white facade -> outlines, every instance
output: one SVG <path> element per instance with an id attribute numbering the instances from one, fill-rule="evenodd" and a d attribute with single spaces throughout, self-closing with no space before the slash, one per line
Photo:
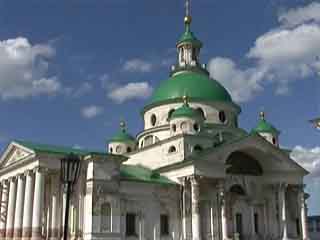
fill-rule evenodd
<path id="1" fill-rule="evenodd" d="M 109 144 L 104 152 L 97 152 L 18 141 L 12 142 L 7 148 L 0 160 L 0 240 L 21 239 L 45 239 L 56 240 L 61 238 L 66 195 L 60 181 L 60 159 L 71 152 L 81 157 L 81 175 L 73 189 L 70 211 L 69 233 L 70 239 L 97 240 L 111 239 L 124 240 L 239 240 L 309 239 L 308 234 L 303 177 L 309 173 L 292 160 L 287 153 L 279 148 L 278 135 L 262 132 L 249 134 L 238 126 L 238 116 L 241 110 L 232 101 L 225 89 L 217 83 L 211 85 L 209 74 L 199 62 L 199 54 L 202 44 L 190 32 L 191 17 L 187 16 L 186 21 L 186 33 L 177 46 L 179 54 L 178 63 L 173 69 L 172 75 L 192 73 L 192 76 L 213 89 L 204 89 L 200 92 L 189 82 L 182 82 L 185 86 L 169 88 L 162 94 L 168 98 L 148 105 L 143 110 L 144 130 L 134 138 L 127 133 L 123 123 L 120 132 Z M 182 96 L 176 96 L 187 89 L 190 99 L 182 108 Z M 180 113 L 171 119 L 171 114 L 180 109 Z"/>

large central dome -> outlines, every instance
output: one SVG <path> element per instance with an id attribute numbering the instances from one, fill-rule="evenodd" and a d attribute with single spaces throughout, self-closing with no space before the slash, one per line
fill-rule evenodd
<path id="1" fill-rule="evenodd" d="M 232 102 L 232 98 L 228 92 L 220 83 L 213 79 L 212 79 L 206 74 L 195 72 L 187 71 L 175 75 L 167 80 L 161 83 L 159 87 L 155 91 L 153 95 L 151 100 L 151 104 L 159 104 L 163 102 L 173 101 L 177 99 L 181 100 L 182 97 L 186 95 L 188 96 L 190 100 L 204 101 L 227 102 Z"/>

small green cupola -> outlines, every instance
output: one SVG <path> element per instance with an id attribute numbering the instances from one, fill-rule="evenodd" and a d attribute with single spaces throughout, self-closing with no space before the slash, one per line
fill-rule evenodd
<path id="1" fill-rule="evenodd" d="M 126 129 L 126 125 L 124 121 L 121 121 L 120 124 L 120 129 L 116 135 L 110 139 L 108 149 L 109 153 L 118 154 L 124 154 L 132 152 L 134 149 L 135 151 L 136 144 L 136 140 L 133 136 L 128 133 Z"/>
<path id="2" fill-rule="evenodd" d="M 172 112 L 172 113 L 169 117 L 170 127 L 171 131 L 171 135 L 175 135 L 183 133 L 190 134 L 194 134 L 199 133 L 205 119 L 202 112 L 197 109 L 195 109 L 190 106 L 189 105 L 187 96 L 183 96 L 183 105 Z"/>
<path id="3" fill-rule="evenodd" d="M 281 132 L 277 129 L 270 123 L 265 119 L 265 112 L 260 112 L 260 118 L 258 124 L 255 128 L 253 128 L 251 132 L 254 133 L 255 133 L 263 137 L 268 141 L 274 145 L 278 146 L 278 140 L 280 133 Z"/>
<path id="4" fill-rule="evenodd" d="M 171 77 L 179 73 L 182 71 L 189 70 L 206 74 L 208 74 L 205 65 L 201 66 L 200 61 L 200 50 L 203 44 L 195 35 L 191 30 L 191 26 L 192 18 L 190 14 L 189 3 L 187 0 L 186 9 L 186 14 L 184 19 L 185 29 L 184 33 L 182 34 L 177 43 L 176 46 L 178 54 L 178 60 L 176 64 L 172 66 L 171 73 Z"/>

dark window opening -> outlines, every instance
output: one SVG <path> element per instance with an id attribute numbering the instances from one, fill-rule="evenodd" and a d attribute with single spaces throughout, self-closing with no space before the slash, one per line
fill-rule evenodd
<path id="1" fill-rule="evenodd" d="M 173 123 L 172 128 L 173 132 L 176 132 L 176 125 L 174 124 Z"/>
<path id="2" fill-rule="evenodd" d="M 226 119 L 226 116 L 224 111 L 220 111 L 219 114 L 219 120 L 223 123 L 225 123 Z"/>
<path id="3" fill-rule="evenodd" d="M 193 125 L 194 130 L 197 132 L 200 130 L 199 126 L 200 125 L 196 123 L 196 124 Z"/>
<path id="4" fill-rule="evenodd" d="M 127 150 L 128 154 L 129 153 L 132 151 L 131 147 L 128 147 Z"/>
<path id="5" fill-rule="evenodd" d="M 192 60 L 196 60 L 194 61 L 198 60 L 196 58 L 196 48 L 192 48 Z"/>
<path id="6" fill-rule="evenodd" d="M 160 233 L 162 236 L 165 235 L 169 235 L 169 216 L 164 214 L 161 214 L 160 217 Z"/>
<path id="7" fill-rule="evenodd" d="M 151 119 L 151 125 L 154 126 L 155 126 L 157 119 L 155 114 L 152 114 Z"/>
<path id="8" fill-rule="evenodd" d="M 275 146 L 276 142 L 276 138 L 274 136 L 272 139 L 272 142 Z"/>
<path id="9" fill-rule="evenodd" d="M 245 195 L 245 191 L 244 190 L 240 185 L 236 184 L 237 185 L 233 185 L 230 189 L 230 192 L 235 194 L 242 195 L 242 196 Z"/>
<path id="10" fill-rule="evenodd" d="M 135 236 L 136 234 L 135 224 L 136 222 L 136 214 L 132 213 L 127 213 L 126 218 L 126 236 Z"/>
<path id="11" fill-rule="evenodd" d="M 168 119 L 166 120 L 169 120 L 170 119 L 172 114 L 175 110 L 176 109 L 171 109 L 168 113 Z"/>
<path id="12" fill-rule="evenodd" d="M 254 229 L 256 234 L 260 233 L 259 232 L 259 221 L 258 214 L 256 213 L 254 213 Z"/>
<path id="13" fill-rule="evenodd" d="M 198 113 L 199 112 L 203 119 L 205 119 L 205 114 L 202 108 L 197 108 Z"/>
<path id="14" fill-rule="evenodd" d="M 300 236 L 301 232 L 300 231 L 300 223 L 299 218 L 296 218 L 296 222 L 295 220 L 296 224 L 296 231 L 298 236 Z"/>
<path id="15" fill-rule="evenodd" d="M 168 151 L 169 153 L 173 153 L 176 152 L 176 147 L 175 146 L 171 146 Z"/>
<path id="16" fill-rule="evenodd" d="M 197 152 L 199 152 L 203 150 L 202 146 L 198 145 L 195 145 L 194 147 L 194 151 Z"/>
<path id="17" fill-rule="evenodd" d="M 113 148 L 110 148 L 110 153 L 113 153 Z"/>

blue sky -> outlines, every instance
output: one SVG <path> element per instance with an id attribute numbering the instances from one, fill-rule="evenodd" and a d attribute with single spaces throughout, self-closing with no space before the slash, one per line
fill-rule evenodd
<path id="1" fill-rule="evenodd" d="M 120 119 L 125 118 L 129 129 L 134 135 L 142 129 L 141 109 L 148 101 L 148 97 L 161 81 L 168 78 L 169 67 L 175 60 L 175 44 L 183 30 L 184 2 L 180 0 L 147 1 L 109 0 L 51 1 L 30 0 L 26 2 L 0 0 L 0 148 L 4 149 L 10 140 L 19 139 L 96 149 L 104 149 L 107 140 L 116 132 Z M 320 194 L 314 190 L 320 185 L 320 132 L 311 127 L 307 120 L 320 115 L 320 80 L 316 73 L 320 68 L 320 63 L 315 56 L 320 56 L 320 5 L 317 1 L 295 0 L 224 1 L 210 0 L 192 1 L 192 29 L 204 45 L 201 57 L 202 63 L 208 63 L 210 74 L 226 86 L 235 100 L 241 105 L 240 126 L 248 130 L 256 125 L 259 110 L 265 110 L 269 121 L 281 130 L 281 145 L 295 150 L 293 157 L 313 173 L 306 181 L 308 191 L 314 193 L 309 201 L 311 214 L 320 214 L 319 202 Z"/>

